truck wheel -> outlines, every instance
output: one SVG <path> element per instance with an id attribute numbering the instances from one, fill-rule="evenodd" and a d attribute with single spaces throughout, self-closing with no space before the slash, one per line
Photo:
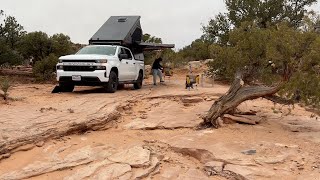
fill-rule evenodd
<path id="1" fill-rule="evenodd" d="M 137 80 L 135 84 L 134 82 L 134 88 L 137 89 L 141 89 L 142 88 L 143 78 L 143 74 L 144 73 L 140 72 Z"/>
<path id="2" fill-rule="evenodd" d="M 109 81 L 104 88 L 105 88 L 106 92 L 111 93 L 112 93 L 116 92 L 118 85 L 118 79 L 117 74 L 113 71 L 111 71 L 109 77 Z"/>
<path id="3" fill-rule="evenodd" d="M 74 85 L 73 84 L 65 83 L 59 83 L 60 91 L 63 92 L 72 92 L 74 89 Z"/>

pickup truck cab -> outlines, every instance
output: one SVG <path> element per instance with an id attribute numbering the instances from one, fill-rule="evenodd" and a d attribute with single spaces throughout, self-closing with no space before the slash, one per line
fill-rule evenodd
<path id="1" fill-rule="evenodd" d="M 57 80 L 59 83 L 60 90 L 63 92 L 72 92 L 75 86 L 102 86 L 105 88 L 106 92 L 113 93 L 117 90 L 119 84 L 133 84 L 135 89 L 141 89 L 144 76 L 144 61 L 136 60 L 130 49 L 119 45 L 88 45 L 80 50 L 75 54 L 60 57 L 57 66 Z"/>

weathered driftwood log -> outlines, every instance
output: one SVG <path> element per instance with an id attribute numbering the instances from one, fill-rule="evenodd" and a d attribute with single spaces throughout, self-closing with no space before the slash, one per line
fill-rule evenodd
<path id="1" fill-rule="evenodd" d="M 254 115 L 240 115 L 236 114 L 235 116 L 236 116 L 248 119 L 255 122 L 257 124 L 258 124 L 264 119 L 262 117 Z"/>
<path id="2" fill-rule="evenodd" d="M 234 116 L 226 114 L 222 117 L 225 118 L 226 118 L 236 122 L 239 122 L 252 125 L 256 125 L 256 122 L 252 120 L 242 117 Z"/>
<path id="3" fill-rule="evenodd" d="M 199 126 L 203 128 L 208 127 L 213 127 L 217 128 L 219 127 L 218 118 L 223 116 L 225 114 L 231 112 L 244 101 L 256 99 L 262 97 L 275 95 L 274 94 L 279 91 L 280 87 L 280 86 L 271 87 L 263 86 L 246 86 L 244 85 L 244 81 L 242 79 L 242 74 L 238 73 L 235 78 L 235 79 L 227 93 L 214 102 L 214 103 L 208 112 L 208 113 L 205 118 L 204 116 L 204 122 Z"/>
<path id="4" fill-rule="evenodd" d="M 260 118 L 256 116 L 240 115 L 236 115 L 224 114 L 223 117 L 224 121 L 225 119 L 230 120 L 236 122 L 248 124 L 252 125 L 256 125 L 256 124 L 260 123 L 261 118 Z"/>

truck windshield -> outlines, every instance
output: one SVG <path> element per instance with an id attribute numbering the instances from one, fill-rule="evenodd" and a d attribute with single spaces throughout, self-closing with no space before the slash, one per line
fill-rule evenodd
<path id="1" fill-rule="evenodd" d="M 79 54 L 90 54 L 105 55 L 114 56 L 116 52 L 116 47 L 108 46 L 87 46 L 81 49 L 81 50 L 76 53 Z"/>

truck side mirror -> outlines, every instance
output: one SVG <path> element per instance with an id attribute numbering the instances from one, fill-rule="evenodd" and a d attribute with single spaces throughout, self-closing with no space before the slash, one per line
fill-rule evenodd
<path id="1" fill-rule="evenodd" d="M 128 55 L 126 54 L 119 54 L 119 60 L 121 61 L 123 59 L 128 59 Z"/>

